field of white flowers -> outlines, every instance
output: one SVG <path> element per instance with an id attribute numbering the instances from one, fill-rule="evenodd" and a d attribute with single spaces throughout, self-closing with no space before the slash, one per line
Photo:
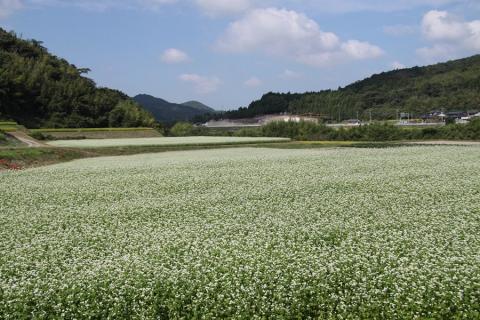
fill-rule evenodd
<path id="1" fill-rule="evenodd" d="M 315 150 L 237 149 L 181 152 L 78 160 L 73 162 L 25 171 L 0 173 L 0 319 L 50 318 L 61 319 L 202 319 L 225 318 L 252 319 L 371 319 L 480 319 L 480 147 L 437 146 L 384 149 L 327 149 Z"/>
<path id="2" fill-rule="evenodd" d="M 206 137 L 196 136 L 194 137 L 171 137 L 149 138 L 112 139 L 95 139 L 73 140 L 60 140 L 49 142 L 50 145 L 58 147 L 85 148 L 117 147 L 136 146 L 184 146 L 191 145 L 240 144 L 257 143 L 280 142 L 285 142 L 291 139 L 279 138 L 257 137 L 222 137 L 208 136 Z"/>

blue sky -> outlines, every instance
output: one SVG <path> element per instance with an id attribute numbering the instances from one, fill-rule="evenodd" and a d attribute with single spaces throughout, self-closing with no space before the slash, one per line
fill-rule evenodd
<path id="1" fill-rule="evenodd" d="M 43 41 L 52 53 L 68 60 L 78 66 L 93 69 L 89 75 L 100 85 L 119 89 L 132 96 L 141 93 L 148 93 L 175 102 L 197 99 L 218 109 L 228 109 L 244 106 L 268 91 L 293 92 L 317 91 L 346 85 L 375 73 L 404 67 L 428 64 L 480 53 L 480 0 L 474 0 L 192 0 L 0 0 L 0 23 L 3 28 L 15 31 L 24 38 L 32 38 Z"/>

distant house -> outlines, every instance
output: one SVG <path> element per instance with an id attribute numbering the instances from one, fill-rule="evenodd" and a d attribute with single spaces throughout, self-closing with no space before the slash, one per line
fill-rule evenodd
<path id="1" fill-rule="evenodd" d="M 461 119 L 463 117 L 467 116 L 467 114 L 466 112 L 458 111 L 453 111 L 451 112 L 447 112 L 446 114 L 447 118 L 454 119 Z"/>
<path id="2" fill-rule="evenodd" d="M 444 112 L 440 111 L 431 111 L 430 113 L 422 115 L 421 118 L 424 122 L 444 122 L 447 116 Z"/>
<path id="3" fill-rule="evenodd" d="M 361 120 L 357 119 L 351 119 L 344 121 L 344 123 L 350 126 L 360 126 L 362 124 Z"/>

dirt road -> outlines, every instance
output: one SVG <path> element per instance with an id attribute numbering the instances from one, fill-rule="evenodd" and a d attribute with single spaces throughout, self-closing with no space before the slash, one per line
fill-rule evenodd
<path id="1" fill-rule="evenodd" d="M 13 132 L 7 133 L 10 135 L 20 141 L 26 144 L 27 144 L 28 147 L 36 148 L 41 147 L 47 147 L 49 146 L 29 136 L 23 132 L 19 131 L 15 131 L 17 132 Z"/>

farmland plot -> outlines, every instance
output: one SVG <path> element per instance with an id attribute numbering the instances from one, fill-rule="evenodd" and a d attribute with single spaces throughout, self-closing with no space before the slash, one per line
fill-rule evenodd
<path id="1" fill-rule="evenodd" d="M 480 314 L 480 147 L 439 146 L 386 149 L 329 149 L 315 150 L 237 149 L 181 152 L 79 160 L 49 167 L 0 174 L 0 319 L 34 318 L 188 319 L 193 318 L 317 318 L 438 319 L 455 318 L 478 319 Z"/>
<path id="2" fill-rule="evenodd" d="M 173 137 L 151 138 L 116 139 L 100 139 L 78 140 L 61 140 L 49 142 L 50 145 L 60 147 L 83 148 L 119 147 L 136 146 L 184 146 L 207 145 L 221 145 L 258 143 L 279 142 L 285 142 L 290 141 L 290 139 L 280 138 L 268 138 L 260 137 L 256 138 L 250 137 L 206 137 L 196 136 L 194 137 Z"/>

